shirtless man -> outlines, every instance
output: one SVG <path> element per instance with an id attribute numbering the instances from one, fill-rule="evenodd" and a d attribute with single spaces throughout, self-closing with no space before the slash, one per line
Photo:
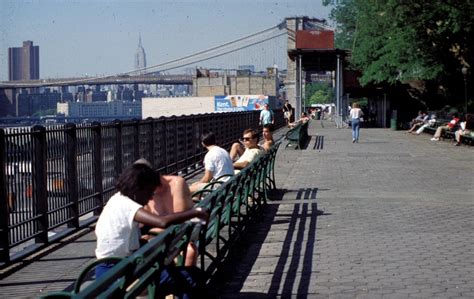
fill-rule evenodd
<path id="1" fill-rule="evenodd" d="M 156 188 L 152 198 L 148 202 L 145 209 L 156 215 L 166 215 L 184 211 L 191 209 L 193 207 L 193 203 L 188 185 L 182 177 L 171 175 L 162 175 L 160 178 L 161 184 Z M 185 266 L 191 266 L 196 265 L 198 252 L 196 247 L 192 242 L 188 246 L 185 262 Z M 150 231 L 158 233 L 164 230 L 157 228 L 152 228 Z"/>
<path id="2" fill-rule="evenodd" d="M 263 136 L 263 140 L 262 144 L 259 145 L 261 148 L 267 152 L 268 152 L 273 145 L 274 144 L 273 133 L 274 129 L 274 125 L 272 124 L 268 124 L 264 125 L 262 134 Z"/>

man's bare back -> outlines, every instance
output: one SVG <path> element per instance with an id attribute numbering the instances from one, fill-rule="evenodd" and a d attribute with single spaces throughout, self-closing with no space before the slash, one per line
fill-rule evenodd
<path id="1" fill-rule="evenodd" d="M 147 203 L 146 209 L 157 215 L 165 215 L 184 211 L 193 207 L 193 203 L 188 185 L 181 176 L 165 175 L 161 177 L 161 185 L 156 188 L 153 198 Z"/>

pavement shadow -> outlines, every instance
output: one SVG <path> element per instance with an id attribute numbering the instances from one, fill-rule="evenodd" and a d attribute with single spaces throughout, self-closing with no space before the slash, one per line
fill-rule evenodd
<path id="1" fill-rule="evenodd" d="M 317 216 L 328 215 L 318 209 L 316 201 L 306 201 L 286 203 L 286 200 L 281 201 L 286 190 L 274 190 L 272 195 L 274 195 L 273 200 L 281 200 L 271 202 L 266 207 L 264 217 L 247 231 L 241 241 L 235 245 L 227 260 L 213 277 L 208 288 L 214 290 L 217 296 L 223 298 L 273 298 L 277 297 L 286 298 L 307 296 L 310 284 L 310 278 L 313 271 L 313 257 L 315 253 L 316 238 Z M 248 279 L 258 258 L 262 254 L 261 250 L 264 243 L 271 245 L 273 251 L 264 254 L 270 257 L 277 256 L 278 260 L 273 271 L 267 274 L 271 276 L 271 282 L 267 293 L 240 292 Z M 275 251 L 274 240 L 265 241 L 273 225 L 283 224 L 288 222 L 288 226 L 283 229 L 275 227 L 274 232 L 282 235 L 277 237 L 276 244 L 280 243 L 284 239 L 282 244 Z M 278 211 L 281 205 L 285 205 L 283 213 Z M 290 213 L 285 211 L 290 207 Z M 271 235 L 275 238 L 275 234 Z"/>

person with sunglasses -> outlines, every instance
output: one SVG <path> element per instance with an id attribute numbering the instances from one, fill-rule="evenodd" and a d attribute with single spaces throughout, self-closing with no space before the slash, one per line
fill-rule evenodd
<path id="1" fill-rule="evenodd" d="M 258 142 L 259 136 L 257 132 L 253 129 L 247 129 L 243 132 L 243 136 L 241 140 L 243 146 L 238 143 L 233 143 L 230 154 L 232 161 L 239 157 L 233 164 L 236 175 L 242 169 L 249 165 L 252 161 L 265 152 L 259 147 Z"/>

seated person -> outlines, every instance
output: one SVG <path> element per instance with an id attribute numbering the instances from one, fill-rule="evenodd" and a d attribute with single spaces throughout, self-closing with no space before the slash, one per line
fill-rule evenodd
<path id="1" fill-rule="evenodd" d="M 267 152 L 268 152 L 273 145 L 274 144 L 273 133 L 274 129 L 274 125 L 272 124 L 266 124 L 265 126 L 264 124 L 262 135 L 263 133 L 263 143 L 259 145 L 261 148 Z"/>
<path id="2" fill-rule="evenodd" d="M 246 167 L 255 159 L 264 152 L 258 145 L 258 139 L 259 137 L 257 132 L 253 129 L 248 129 L 243 132 L 242 142 L 244 146 L 244 151 L 238 142 L 232 145 L 230 156 L 235 159 L 238 155 L 239 156 L 238 160 L 233 163 L 234 169 L 235 169 L 234 173 L 236 174 L 240 172 L 240 170 Z"/>
<path id="3" fill-rule="evenodd" d="M 211 132 L 205 132 L 201 138 L 201 143 L 208 151 L 205 156 L 204 161 L 204 166 L 205 170 L 204 175 L 198 182 L 193 183 L 190 187 L 191 194 L 204 188 L 211 180 L 215 180 L 223 175 L 233 175 L 234 171 L 233 162 L 228 152 L 220 147 L 216 145 L 216 140 L 215 135 Z M 224 181 L 225 181 L 229 178 L 225 178 Z"/>
<path id="4" fill-rule="evenodd" d="M 141 159 L 125 169 L 118 179 L 116 186 L 118 192 L 113 195 L 108 201 L 100 215 L 95 230 L 97 241 L 95 252 L 97 259 L 114 256 L 123 257 L 131 255 L 140 245 L 140 224 L 154 227 L 165 228 L 173 224 L 178 224 L 195 217 L 207 221 L 209 213 L 201 208 L 193 208 L 183 212 L 157 216 L 147 211 L 142 207 L 153 194 L 156 188 L 161 186 L 160 177 L 151 167 L 147 160 Z M 162 292 L 186 294 L 193 291 L 196 285 L 193 281 L 192 272 L 197 267 L 185 267 L 180 269 L 168 271 L 166 268 L 161 274 L 159 288 Z M 96 266 L 96 279 L 101 276 L 113 267 L 113 264 L 102 263 Z M 191 280 L 180 280 L 184 277 Z"/>
<path id="5" fill-rule="evenodd" d="M 424 124 L 420 126 L 421 127 L 417 129 L 415 133 L 418 135 L 422 133 L 426 127 L 431 127 L 435 125 L 437 121 L 436 118 L 437 117 L 436 114 L 432 114 L 429 118 L 429 120 Z"/>
<path id="6" fill-rule="evenodd" d="M 431 138 L 431 141 L 439 141 L 440 138 L 443 130 L 452 130 L 458 123 L 460 119 L 458 117 L 457 113 L 453 113 L 452 118 L 452 120 L 448 123 L 444 125 L 438 127 L 435 133 L 433 138 Z"/>
<path id="7" fill-rule="evenodd" d="M 429 116 L 427 113 L 423 112 L 421 112 L 422 119 L 421 120 L 417 118 L 413 120 L 412 120 L 411 124 L 412 124 L 410 129 L 406 132 L 411 133 L 420 127 L 428 122 Z"/>
<path id="8" fill-rule="evenodd" d="M 292 128 L 299 124 L 299 123 L 303 124 L 309 121 L 310 119 L 307 114 L 306 112 L 303 112 L 302 111 L 301 116 L 299 120 L 289 124 L 290 128 Z"/>
<path id="9" fill-rule="evenodd" d="M 149 199 L 144 208 L 147 211 L 155 215 L 163 216 L 190 210 L 194 204 L 191 197 L 191 192 L 186 182 L 183 177 L 172 175 L 159 175 L 160 184 L 155 189 L 153 194 Z M 196 265 L 198 253 L 197 249 L 193 243 L 190 243 L 188 247 L 185 262 L 185 266 L 189 266 Z M 155 226 L 151 226 L 150 232 L 156 234 L 164 230 Z"/>
<path id="10" fill-rule="evenodd" d="M 474 128 L 474 115 L 470 114 L 468 114 L 463 122 L 460 123 L 460 127 L 455 133 L 456 146 L 460 146 L 461 143 L 461 139 L 463 135 L 470 135 L 472 136 Z"/>
<path id="11" fill-rule="evenodd" d="M 410 127 L 411 127 L 417 123 L 421 122 L 424 118 L 425 117 L 424 112 L 420 110 L 418 113 L 417 117 L 411 120 L 410 123 Z"/>

